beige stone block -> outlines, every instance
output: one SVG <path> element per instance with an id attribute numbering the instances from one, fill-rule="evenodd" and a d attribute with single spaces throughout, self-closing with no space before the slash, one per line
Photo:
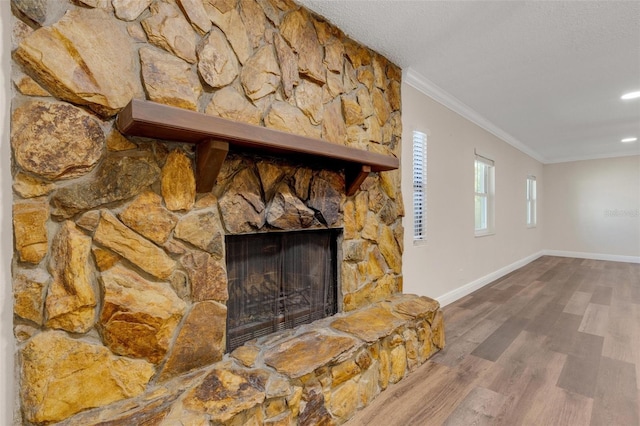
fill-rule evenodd
<path id="1" fill-rule="evenodd" d="M 212 24 L 207 14 L 202 0 L 178 0 L 179 5 L 184 12 L 187 18 L 191 23 L 194 29 L 200 34 L 205 34 L 210 31 Z"/>
<path id="2" fill-rule="evenodd" d="M 100 221 L 94 235 L 94 241 L 114 251 L 123 257 L 150 274 L 161 279 L 166 279 L 171 275 L 175 268 L 175 261 L 168 257 L 164 251 L 154 244 L 138 235 L 124 225 L 111 213 L 103 210 Z"/>
<path id="3" fill-rule="evenodd" d="M 408 329 L 403 332 L 403 339 L 405 340 L 405 344 L 407 363 L 407 367 L 409 371 L 413 371 L 419 364 L 419 359 L 418 355 L 419 345 L 417 334 L 415 330 L 411 329 Z"/>
<path id="4" fill-rule="evenodd" d="M 165 51 L 149 47 L 144 47 L 139 50 L 143 81 L 149 100 L 166 105 L 197 111 L 199 98 L 203 90 L 197 75 L 189 63 Z"/>
<path id="5" fill-rule="evenodd" d="M 329 403 L 329 410 L 339 421 L 345 421 L 353 416 L 358 407 L 359 400 L 358 399 L 358 385 L 354 380 L 350 380 L 335 389 L 331 392 Z"/>
<path id="6" fill-rule="evenodd" d="M 308 14 L 305 9 L 299 9 L 285 15 L 280 26 L 280 33 L 289 43 L 298 55 L 298 62 L 299 72 L 318 82 L 324 83 L 326 80 L 325 74 L 326 70 L 323 64 L 323 49 L 319 42 L 315 29 Z"/>
<path id="7" fill-rule="evenodd" d="M 232 86 L 227 86 L 215 92 L 205 111 L 208 115 L 213 115 L 240 122 L 256 125 L 260 124 L 262 112 L 250 102 Z"/>
<path id="8" fill-rule="evenodd" d="M 378 361 L 374 361 L 369 369 L 368 369 L 362 373 L 360 379 L 356 382 L 358 383 L 359 403 L 359 408 L 367 407 L 381 391 L 380 384 L 380 369 Z"/>
<path id="9" fill-rule="evenodd" d="M 48 240 L 46 224 L 49 218 L 49 206 L 45 199 L 38 199 L 33 201 L 21 202 L 15 202 L 13 206 L 13 221 L 14 243 L 19 255 L 20 261 L 36 264 L 40 262 L 48 252 Z"/>
<path id="10" fill-rule="evenodd" d="M 14 177 L 13 186 L 13 190 L 24 199 L 34 198 L 49 194 L 51 192 L 55 189 L 55 185 L 27 174 L 20 172 Z"/>
<path id="11" fill-rule="evenodd" d="M 261 43 L 265 36 L 265 32 L 267 27 L 267 21 L 264 12 L 255 0 L 240 0 L 240 12 L 242 20 L 245 24 L 249 39 L 253 48 L 257 48 Z M 280 58 L 280 62 L 283 63 L 282 58 Z M 296 66 L 296 72 L 297 70 L 297 64 Z"/>
<path id="12" fill-rule="evenodd" d="M 384 348 L 381 348 L 378 359 L 379 365 L 379 385 L 382 390 L 386 389 L 389 384 L 391 373 L 391 356 L 388 350 Z"/>
<path id="13" fill-rule="evenodd" d="M 49 270 L 52 276 L 52 282 L 49 287 L 46 299 L 47 326 L 51 328 L 57 328 L 76 333 L 85 333 L 94 325 L 95 315 L 96 297 L 91 280 L 92 270 L 88 261 L 91 247 L 91 238 L 80 232 L 72 221 L 65 221 L 62 225 L 52 244 Z"/>
<path id="14" fill-rule="evenodd" d="M 194 205 L 196 193 L 196 187 L 194 171 L 191 159 L 184 152 L 177 150 L 173 150 L 169 155 L 162 170 L 161 179 L 162 194 L 167 208 L 172 211 L 185 210 L 190 210 Z"/>
<path id="15" fill-rule="evenodd" d="M 104 406 L 119 400 L 136 396 L 142 393 L 154 372 L 153 366 L 145 361 L 114 356 L 107 348 L 67 337 L 65 333 L 57 331 L 48 331 L 37 335 L 26 344 L 21 353 L 23 364 L 20 372 L 23 385 L 20 392 L 24 416 L 29 422 L 45 423 L 60 421 L 80 411 L 91 408 Z"/>
<path id="16" fill-rule="evenodd" d="M 160 380 L 166 380 L 170 378 L 221 360 L 224 353 L 227 307 L 217 302 L 206 301 L 194 304 L 190 312 L 185 316 L 173 345 L 169 353 L 163 369 L 160 375 Z"/>
<path id="17" fill-rule="evenodd" d="M 404 376 L 407 369 L 407 358 L 406 349 L 404 345 L 401 344 L 396 346 L 390 351 L 391 369 L 389 380 L 392 383 L 396 383 L 401 380 Z"/>
<path id="18" fill-rule="evenodd" d="M 186 309 L 186 305 L 175 293 L 168 284 L 148 281 L 131 271 L 118 265 L 103 273 L 102 278 L 104 298 L 102 310 L 100 314 L 100 326 L 102 338 L 106 345 L 115 353 L 136 358 L 144 358 L 156 364 L 162 360 L 168 350 L 173 335 Z"/>
<path id="19" fill-rule="evenodd" d="M 381 338 L 390 334 L 405 322 L 383 307 L 374 305 L 368 308 L 351 313 L 347 316 L 341 317 L 331 322 L 330 326 L 336 329 L 353 335 L 367 342 L 373 342 Z"/>
<path id="20" fill-rule="evenodd" d="M 159 244 L 166 242 L 170 234 L 173 230 L 177 222 L 178 218 L 166 209 L 162 204 L 162 197 L 151 191 L 146 191 L 139 196 L 122 211 L 119 216 L 122 221 L 129 227 L 149 239 Z"/>
<path id="21" fill-rule="evenodd" d="M 323 104 L 323 89 L 317 84 L 306 80 L 302 80 L 295 90 L 295 98 L 296 104 L 310 120 L 312 124 L 317 125 L 323 122 L 323 115 L 324 111 Z"/>
<path id="22" fill-rule="evenodd" d="M 271 105 L 271 108 L 265 117 L 264 122 L 266 127 L 291 133 L 314 138 L 319 139 L 321 135 L 321 130 L 318 126 L 313 126 L 309 119 L 300 109 L 285 102 L 281 102 L 277 101 Z"/>
<path id="23" fill-rule="evenodd" d="M 216 206 L 193 211 L 185 215 L 180 219 L 175 227 L 174 233 L 174 237 L 189 243 L 200 249 L 205 251 L 212 255 L 217 259 L 221 259 L 224 254 L 224 231 L 219 213 Z"/>
<path id="24" fill-rule="evenodd" d="M 128 34 L 104 10 L 77 8 L 66 13 L 63 18 L 51 26 L 43 27 L 26 37 L 15 52 L 15 57 L 53 96 L 81 105 L 86 105 L 94 111 L 103 116 L 113 116 L 123 108 L 132 98 L 141 96 L 142 92 L 136 68 L 132 46 Z"/>
<path id="25" fill-rule="evenodd" d="M 246 344 L 237 348 L 231 352 L 231 356 L 239 361 L 246 367 L 253 367 L 260 352 L 259 348 L 255 346 L 251 346 Z"/>
<path id="26" fill-rule="evenodd" d="M 287 404 L 294 418 L 298 416 L 300 409 L 300 403 L 302 398 L 303 392 L 303 388 L 298 386 L 294 386 L 292 392 L 290 396 L 286 398 Z"/>
<path id="27" fill-rule="evenodd" d="M 326 140 L 343 146 L 346 142 L 346 127 L 342 111 L 341 103 L 340 99 L 337 99 L 325 105 L 322 120 L 322 137 Z"/>
<path id="28" fill-rule="evenodd" d="M 274 398 L 269 400 L 264 403 L 264 413 L 266 418 L 270 418 L 275 417 L 283 413 L 288 410 L 285 398 Z"/>
<path id="29" fill-rule="evenodd" d="M 360 373 L 361 370 L 358 364 L 353 360 L 348 360 L 336 365 L 331 368 L 331 373 L 332 381 L 331 386 L 335 387 L 351 379 Z"/>
<path id="30" fill-rule="evenodd" d="M 254 101 L 275 92 L 280 84 L 281 78 L 281 73 L 273 46 L 269 45 L 265 45 L 256 51 L 246 62 L 240 74 L 240 80 L 247 96 Z"/>
<path id="31" fill-rule="evenodd" d="M 26 96 L 34 96 L 45 97 L 51 95 L 44 88 L 30 77 L 25 75 L 20 76 L 12 78 L 13 82 L 17 90 L 22 94 Z"/>
<path id="32" fill-rule="evenodd" d="M 441 310 L 438 310 L 431 324 L 432 334 L 432 341 L 435 346 L 439 349 L 445 348 L 445 337 L 444 318 Z"/>
<path id="33" fill-rule="evenodd" d="M 196 51 L 197 37 L 196 33 L 179 8 L 176 3 L 165 1 L 154 2 L 150 7 L 150 16 L 140 21 L 148 37 L 149 42 L 169 52 L 190 63 L 196 63 Z"/>
<path id="34" fill-rule="evenodd" d="M 41 270 L 24 270 L 14 275 L 13 284 L 14 314 L 31 321 L 41 326 L 44 320 L 43 311 L 45 292 L 50 276 Z"/>
<path id="35" fill-rule="evenodd" d="M 388 266 L 396 273 L 400 274 L 402 271 L 402 256 L 398 244 L 390 227 L 386 226 L 380 226 L 380 234 L 378 242 L 378 246 Z"/>

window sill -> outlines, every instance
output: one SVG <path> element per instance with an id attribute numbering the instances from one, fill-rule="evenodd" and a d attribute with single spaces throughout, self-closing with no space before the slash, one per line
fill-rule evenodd
<path id="1" fill-rule="evenodd" d="M 535 229 L 537 226 L 538 225 L 527 225 L 527 229 Z"/>
<path id="2" fill-rule="evenodd" d="M 413 246 L 423 246 L 427 245 L 427 241 L 426 239 L 422 239 L 420 240 L 413 240 Z"/>
<path id="3" fill-rule="evenodd" d="M 481 231 L 475 233 L 475 237 L 478 238 L 482 237 L 491 236 L 495 235 L 495 231 Z"/>

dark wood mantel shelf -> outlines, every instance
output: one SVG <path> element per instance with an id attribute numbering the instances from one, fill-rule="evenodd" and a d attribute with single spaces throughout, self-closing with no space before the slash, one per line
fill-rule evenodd
<path id="1" fill-rule="evenodd" d="M 196 144 L 196 179 L 198 192 L 208 192 L 212 189 L 223 162 L 229 150 L 255 150 L 266 153 L 299 158 L 313 165 L 320 165 L 332 168 L 344 168 L 345 172 L 347 195 L 353 195 L 370 172 L 393 170 L 399 168 L 399 160 L 395 157 L 331 143 L 327 141 L 291 134 L 267 128 L 234 121 L 149 101 L 134 99 L 117 116 L 117 125 L 122 134 Z"/>

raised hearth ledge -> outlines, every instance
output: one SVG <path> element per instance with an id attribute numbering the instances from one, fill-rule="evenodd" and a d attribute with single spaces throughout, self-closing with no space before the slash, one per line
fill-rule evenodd
<path id="1" fill-rule="evenodd" d="M 209 192 L 213 187 L 215 180 L 230 147 L 255 150 L 278 155 L 302 157 L 310 161 L 322 161 L 326 167 L 345 168 L 346 194 L 353 195 L 370 172 L 375 172 L 392 170 L 399 168 L 399 160 L 395 157 L 336 144 L 326 141 L 292 134 L 259 126 L 234 121 L 193 111 L 134 98 L 117 116 L 117 126 L 124 135 L 136 136 L 198 144 L 196 155 L 196 180 L 198 192 Z"/>
<path id="2" fill-rule="evenodd" d="M 137 398 L 122 401 L 105 408 L 84 412 L 64 421 L 62 425 L 109 424 L 152 424 L 156 425 L 191 424 L 239 425 L 250 424 L 288 425 L 303 424 L 342 424 L 367 405 L 391 383 L 396 383 L 444 347 L 443 317 L 438 302 L 430 298 L 397 293 L 386 300 L 355 311 L 341 314 L 254 340 L 240 347 L 219 362 L 153 387 Z"/>

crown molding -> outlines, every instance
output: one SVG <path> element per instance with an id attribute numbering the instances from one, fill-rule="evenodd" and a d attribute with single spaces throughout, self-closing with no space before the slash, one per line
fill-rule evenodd
<path id="1" fill-rule="evenodd" d="M 524 144 L 485 118 L 480 114 L 446 91 L 411 68 L 407 68 L 403 73 L 403 81 L 433 99 L 470 121 L 527 155 L 544 164 L 548 163 L 547 159 Z"/>
<path id="2" fill-rule="evenodd" d="M 635 152 L 618 152 L 614 153 L 602 154 L 583 156 L 561 157 L 555 157 L 549 160 L 544 164 L 554 164 L 581 161 L 595 160 L 602 159 L 617 158 L 631 156 L 640 156 L 640 149 Z"/>

